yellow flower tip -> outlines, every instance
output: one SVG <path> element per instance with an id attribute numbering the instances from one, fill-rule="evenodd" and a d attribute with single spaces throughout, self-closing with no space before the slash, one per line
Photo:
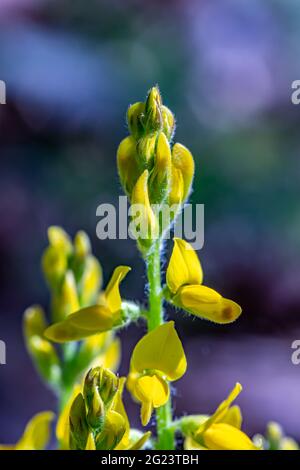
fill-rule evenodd
<path id="1" fill-rule="evenodd" d="M 131 270 L 131 268 L 127 266 L 118 266 L 114 271 L 105 291 L 105 301 L 115 320 L 117 320 L 118 313 L 120 312 L 122 301 L 119 289 L 120 284 L 122 281 Z"/>
<path id="2" fill-rule="evenodd" d="M 174 245 L 168 268 L 167 267 L 166 279 L 169 290 L 174 294 L 178 291 L 180 287 L 186 285 L 201 284 L 203 279 L 203 273 L 201 265 L 197 255 L 190 244 L 184 240 L 178 238 L 174 238 Z"/>
<path id="3" fill-rule="evenodd" d="M 42 308 L 38 305 L 33 305 L 25 310 L 23 320 L 24 329 L 24 333 L 27 340 L 34 335 L 40 336 L 42 335 L 47 325 L 44 312 Z"/>
<path id="4" fill-rule="evenodd" d="M 227 324 L 234 322 L 240 316 L 242 312 L 242 308 L 235 302 L 231 300 L 224 298 L 223 297 L 222 302 L 223 306 L 221 312 L 220 323 Z"/>
<path id="5" fill-rule="evenodd" d="M 65 231 L 65 230 L 58 226 L 50 226 L 48 229 L 48 237 L 50 245 L 51 245 L 56 248 L 62 249 L 65 253 L 70 253 L 72 250 L 72 244 L 71 240 L 69 236 Z"/>
<path id="6" fill-rule="evenodd" d="M 151 402 L 147 401 L 148 402 L 142 402 L 140 414 L 141 422 L 143 426 L 147 426 L 151 418 L 153 410 L 153 406 Z"/>
<path id="7" fill-rule="evenodd" d="M 90 239 L 86 232 L 82 230 L 81 230 L 76 233 L 74 240 L 74 247 L 75 255 L 80 258 L 82 259 L 89 255 L 91 252 L 91 244 Z"/>

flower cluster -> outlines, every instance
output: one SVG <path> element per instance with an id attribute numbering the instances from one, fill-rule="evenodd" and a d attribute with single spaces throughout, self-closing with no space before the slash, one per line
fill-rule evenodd
<path id="1" fill-rule="evenodd" d="M 58 448 L 68 450 L 135 450 L 145 448 L 171 450 L 176 448 L 176 436 L 180 433 L 186 449 L 209 450 L 258 450 L 262 448 L 290 449 L 298 446 L 292 439 L 283 437 L 281 429 L 270 423 L 266 437 L 257 436 L 253 442 L 241 429 L 243 417 L 238 406 L 232 404 L 242 390 L 241 384 L 237 384 L 212 415 L 200 414 L 175 418 L 172 409 L 172 384 L 185 374 L 187 367 L 186 355 L 173 321 L 166 321 L 164 307 L 166 303 L 196 317 L 220 324 L 228 324 L 238 319 L 242 310 L 237 303 L 224 297 L 214 289 L 203 285 L 203 271 L 197 255 L 190 244 L 180 238 L 175 238 L 163 286 L 161 272 L 161 253 L 166 232 L 188 198 L 194 174 L 194 160 L 189 150 L 179 143 L 171 145 L 175 127 L 175 119 L 171 111 L 163 105 L 158 87 L 150 89 L 145 103 L 139 102 L 129 107 L 127 117 L 130 135 L 121 142 L 117 152 L 117 161 L 120 180 L 132 205 L 140 204 L 140 213 L 131 214 L 133 218 L 139 217 L 141 222 L 136 242 L 146 264 L 149 296 L 146 306 L 121 298 L 120 285 L 130 270 L 126 265 L 116 267 L 106 287 L 102 291 L 102 268 L 92 253 L 89 239 L 85 232 L 78 232 L 73 241 L 61 227 L 50 227 L 48 233 L 49 242 L 42 259 L 42 267 L 50 292 L 50 325 L 42 308 L 38 306 L 29 307 L 24 314 L 24 335 L 28 351 L 40 375 L 57 394 L 59 414 L 56 429 Z M 1 446 L 0 449 L 42 449 L 47 446 L 53 413 L 45 412 L 36 415 L 29 423 L 19 441 L 14 446 Z M 138 320 L 145 321 L 148 331 L 133 348 L 127 377 L 119 377 L 116 373 L 120 358 L 120 344 L 117 331 Z M 153 434 L 131 428 L 122 397 L 125 384 L 133 399 L 140 405 L 141 426 L 145 427 L 155 422 L 156 428 Z M 160 216 L 163 204 L 174 209 L 167 227 Z"/>

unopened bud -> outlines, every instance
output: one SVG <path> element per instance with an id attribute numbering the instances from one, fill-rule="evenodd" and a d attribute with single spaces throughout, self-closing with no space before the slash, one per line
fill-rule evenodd
<path id="1" fill-rule="evenodd" d="M 25 310 L 23 319 L 24 335 L 26 339 L 28 339 L 35 335 L 43 336 L 42 335 L 47 326 L 44 312 L 41 306 L 35 305 Z"/>
<path id="2" fill-rule="evenodd" d="M 48 229 L 48 237 L 50 245 L 65 252 L 66 256 L 70 254 L 72 250 L 72 243 L 70 238 L 66 232 L 60 227 L 58 226 L 50 226 Z"/>
<path id="3" fill-rule="evenodd" d="M 138 178 L 139 174 L 139 166 L 137 162 L 137 156 L 136 143 L 135 139 L 131 136 L 123 139 L 118 148 L 117 155 L 117 162 L 119 175 L 121 183 L 126 194 L 130 197 L 134 186 Z"/>
<path id="4" fill-rule="evenodd" d="M 51 289 L 56 290 L 58 289 L 61 281 L 67 269 L 67 265 L 68 263 L 65 252 L 62 250 L 51 245 L 46 248 L 42 257 L 42 267 L 44 275 Z"/>
<path id="5" fill-rule="evenodd" d="M 89 434 L 89 429 L 86 416 L 86 411 L 84 399 L 81 393 L 79 393 L 74 400 L 71 407 L 70 412 L 69 418 L 70 428 L 70 445 L 73 450 L 85 450 Z"/>
<path id="6" fill-rule="evenodd" d="M 162 106 L 161 110 L 163 127 L 162 129 L 166 136 L 169 141 L 172 139 L 175 129 L 175 119 L 173 114 L 170 110 L 170 109 L 165 106 Z"/>
<path id="7" fill-rule="evenodd" d="M 97 450 L 111 450 L 115 449 L 120 442 L 124 435 L 126 430 L 126 425 L 125 420 L 123 416 L 117 412 L 110 410 L 106 415 L 104 426 L 102 431 L 98 435 L 95 442 Z"/>
<path id="8" fill-rule="evenodd" d="M 74 253 L 76 258 L 83 259 L 90 254 L 91 250 L 91 245 L 89 237 L 86 232 L 81 230 L 76 233 L 74 240 Z"/>
<path id="9" fill-rule="evenodd" d="M 84 307 L 92 304 L 96 302 L 97 295 L 102 284 L 102 269 L 100 264 L 97 259 L 93 255 L 89 255 L 85 262 L 83 274 L 79 285 L 81 305 Z"/>
<path id="10" fill-rule="evenodd" d="M 189 195 L 191 188 L 194 175 L 195 166 L 193 157 L 191 153 L 187 148 L 177 142 L 173 147 L 172 152 L 172 163 L 175 168 L 181 172 L 183 180 L 184 185 L 183 196 L 183 200 L 185 201 Z"/>
<path id="11" fill-rule="evenodd" d="M 171 170 L 172 166 L 171 159 L 171 152 L 168 140 L 164 133 L 160 133 L 158 138 L 153 170 L 149 181 L 150 201 L 154 204 L 160 204 L 164 201 L 170 190 L 171 176 Z"/>
<path id="12" fill-rule="evenodd" d="M 152 133 L 161 130 L 162 126 L 162 102 L 160 94 L 158 87 L 153 87 L 149 92 L 146 100 L 145 107 L 145 115 L 143 121 L 146 133 Z"/>
<path id="13" fill-rule="evenodd" d="M 143 126 L 142 120 L 145 108 L 145 104 L 141 102 L 137 102 L 129 107 L 127 113 L 127 122 L 130 133 L 131 133 L 135 140 L 138 140 L 143 134 L 144 129 Z"/>

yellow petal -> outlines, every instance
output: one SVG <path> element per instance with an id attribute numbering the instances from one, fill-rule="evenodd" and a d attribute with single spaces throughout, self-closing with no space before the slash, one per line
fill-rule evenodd
<path id="1" fill-rule="evenodd" d="M 184 184 L 183 177 L 181 171 L 176 168 L 172 164 L 171 171 L 171 187 L 169 197 L 169 202 L 170 206 L 174 205 L 178 205 L 182 203 L 184 194 Z"/>
<path id="2" fill-rule="evenodd" d="M 15 450 L 43 450 L 46 446 L 50 440 L 51 426 L 51 422 L 54 418 L 54 413 L 50 412 L 43 412 L 35 415 L 29 422 L 26 427 L 22 437 L 15 446 Z"/>
<path id="3" fill-rule="evenodd" d="M 151 173 L 149 184 L 150 200 L 152 204 L 159 204 L 163 202 L 169 191 L 170 182 L 171 176 L 171 152 L 168 140 L 162 131 L 159 135 L 157 143 L 156 152 L 153 169 Z"/>
<path id="4" fill-rule="evenodd" d="M 119 289 L 120 284 L 127 274 L 131 269 L 130 267 L 126 266 L 120 266 L 115 269 L 111 278 L 106 288 L 105 293 L 105 297 L 108 307 L 113 314 L 115 314 L 119 312 L 121 308 L 121 304 L 122 302 Z"/>
<path id="5" fill-rule="evenodd" d="M 123 417 L 125 425 L 125 431 L 123 436 L 121 440 L 117 446 L 117 450 L 125 449 L 129 443 L 130 425 L 129 421 L 128 416 L 125 409 L 122 398 L 123 391 L 126 380 L 125 378 L 120 378 L 119 381 L 118 390 L 113 399 L 111 404 L 110 409 L 116 412 Z"/>
<path id="6" fill-rule="evenodd" d="M 48 229 L 48 237 L 50 245 L 58 249 L 62 249 L 66 254 L 69 254 L 72 250 L 72 244 L 71 240 L 69 236 L 65 231 L 65 230 L 58 226 L 50 226 Z"/>
<path id="7" fill-rule="evenodd" d="M 130 197 L 134 186 L 135 185 L 139 175 L 138 173 L 139 169 L 137 162 L 136 147 L 136 142 L 132 135 L 122 140 L 117 151 L 117 161 L 119 176 L 124 189 L 127 195 Z"/>
<path id="8" fill-rule="evenodd" d="M 175 237 L 174 242 L 174 247 L 167 270 L 166 278 L 168 287 L 173 294 L 175 294 L 181 286 L 193 284 L 202 284 L 203 274 L 200 262 L 195 252 L 190 244 L 183 240 Z"/>
<path id="9" fill-rule="evenodd" d="M 137 224 L 136 230 L 142 239 L 148 240 L 156 237 L 158 228 L 157 221 L 154 213 L 151 207 L 148 190 L 148 177 L 149 175 L 148 170 L 145 170 L 139 178 L 136 184 L 133 189 L 131 201 L 132 207 L 136 205 L 137 211 L 133 210 L 132 215 L 132 219 L 131 226 L 137 218 L 136 226 Z"/>
<path id="10" fill-rule="evenodd" d="M 70 410 L 75 398 L 81 391 L 81 386 L 78 384 L 74 386 L 72 393 L 62 411 L 58 419 L 56 427 L 56 436 L 60 446 L 61 450 L 69 450 L 69 429 L 70 431 L 69 418 Z"/>
<path id="11" fill-rule="evenodd" d="M 97 304 L 96 306 L 88 307 L 82 309 L 68 316 L 66 320 L 54 324 L 45 330 L 44 336 L 52 341 L 57 342 L 77 341 L 92 335 L 112 329 L 114 325 L 114 320 L 110 311 L 106 308 Z"/>
<path id="12" fill-rule="evenodd" d="M 242 311 L 240 306 L 236 303 L 228 299 L 223 298 L 222 296 L 212 289 L 205 286 L 195 285 L 181 287 L 173 300 L 174 304 L 199 317 L 221 324 L 227 324 L 236 320 L 240 315 Z"/>
<path id="13" fill-rule="evenodd" d="M 151 376 L 149 375 L 142 376 L 136 381 L 135 388 L 135 396 L 142 404 L 151 405 L 151 408 L 158 408 L 164 405 L 168 400 L 170 392 L 169 387 L 166 381 L 162 378 L 155 374 Z M 142 420 L 142 424 L 145 426 L 148 422 L 150 418 L 150 416 L 146 423 Z"/>
<path id="14" fill-rule="evenodd" d="M 205 422 L 200 425 L 195 434 L 195 439 L 199 441 L 204 432 L 213 424 L 217 423 L 223 420 L 227 413 L 230 407 L 233 402 L 242 391 L 242 387 L 240 383 L 236 383 L 234 387 L 225 400 L 219 405 L 214 414 L 209 417 Z"/>
<path id="15" fill-rule="evenodd" d="M 181 172 L 183 178 L 184 184 L 184 188 L 183 199 L 185 200 L 188 196 L 190 192 L 192 184 L 195 169 L 194 160 L 192 155 L 188 149 L 181 144 L 177 143 L 173 146 L 172 153 L 172 162 L 175 167 Z"/>
<path id="16" fill-rule="evenodd" d="M 142 372 L 147 369 L 157 370 L 160 371 L 167 376 L 168 380 L 177 380 L 184 375 L 187 366 L 185 354 L 180 340 L 174 326 L 174 321 L 169 322 L 161 325 L 144 336 L 137 344 L 133 352 L 131 360 L 131 367 L 133 371 Z"/>
<path id="17" fill-rule="evenodd" d="M 230 425 L 239 429 L 241 429 L 242 421 L 242 416 L 241 411 L 239 406 L 235 405 L 235 406 L 230 407 L 225 415 L 222 419 L 222 423 L 225 423 Z"/>
<path id="18" fill-rule="evenodd" d="M 96 442 L 96 446 L 97 450 L 112 450 L 116 448 L 122 439 L 126 430 L 126 427 L 124 419 L 120 414 L 110 409 L 106 414 L 104 423 L 104 427 L 100 434 L 98 434 Z"/>
<path id="19" fill-rule="evenodd" d="M 102 269 L 100 264 L 94 256 L 91 255 L 86 259 L 85 264 L 84 272 L 80 283 L 80 297 L 82 306 L 87 306 L 96 301 L 96 297 L 101 286 L 102 282 Z"/>
<path id="20" fill-rule="evenodd" d="M 238 429 L 228 424 L 224 423 L 217 423 L 210 426 L 207 430 L 203 435 L 204 444 L 208 449 L 213 450 L 259 450 L 253 443 L 247 435 Z"/>

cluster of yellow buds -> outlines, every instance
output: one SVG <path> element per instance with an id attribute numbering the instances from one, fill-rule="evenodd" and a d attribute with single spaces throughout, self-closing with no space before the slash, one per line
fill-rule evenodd
<path id="1" fill-rule="evenodd" d="M 125 379 L 119 378 L 111 371 L 102 367 L 91 368 L 86 375 L 82 391 L 75 396 L 63 419 L 59 424 L 59 432 L 63 426 L 69 433 L 67 447 L 74 450 L 137 450 L 144 446 L 150 436 L 149 432 L 142 434 L 137 438 L 133 438 L 133 433 L 131 433 L 129 422 L 122 399 L 122 395 Z"/>
<path id="2" fill-rule="evenodd" d="M 58 393 L 63 386 L 70 389 L 83 372 L 96 362 L 104 365 L 114 370 L 118 367 L 120 356 L 120 341 L 115 336 L 112 330 L 112 325 L 119 320 L 118 316 L 121 309 L 121 299 L 118 288 L 119 284 L 130 268 L 120 267 L 116 269 L 109 284 L 104 292 L 101 291 L 102 281 L 102 269 L 100 264 L 91 252 L 91 246 L 89 238 L 85 232 L 80 231 L 76 234 L 73 243 L 65 231 L 61 227 L 51 226 L 48 231 L 49 245 L 45 250 L 42 260 L 43 271 L 51 292 L 51 316 L 53 323 L 50 327 L 43 309 L 39 306 L 32 306 L 25 311 L 23 325 L 25 341 L 28 350 L 38 371 L 44 380 L 48 384 Z M 76 341 L 81 339 L 86 339 L 74 348 L 64 349 L 63 354 L 59 353 L 52 342 Z M 82 314 L 86 319 L 82 328 Z M 90 305 L 98 302 L 95 306 Z"/>
<path id="3" fill-rule="evenodd" d="M 139 233 L 135 234 L 139 242 L 139 246 L 142 251 L 147 251 L 151 245 L 152 240 L 160 236 L 168 227 L 163 226 L 159 213 L 159 209 L 164 203 L 172 207 L 173 218 L 178 212 L 190 193 L 194 172 L 194 162 L 191 152 L 185 147 L 177 142 L 171 147 L 171 142 L 175 128 L 175 118 L 171 111 L 162 104 L 161 96 L 157 87 L 153 87 L 149 92 L 146 101 L 136 103 L 129 107 L 127 114 L 127 119 L 130 135 L 120 143 L 117 154 L 119 176 L 125 192 L 128 196 L 132 205 L 141 209 L 131 213 L 133 219 L 138 218 Z"/>
<path id="4" fill-rule="evenodd" d="M 42 258 L 42 268 L 51 293 L 51 299 L 52 321 L 57 322 L 63 320 L 71 313 L 77 311 L 80 307 L 84 307 L 96 302 L 97 297 L 102 284 L 102 269 L 100 264 L 96 258 L 91 254 L 91 245 L 88 235 L 83 231 L 79 231 L 75 236 L 73 244 L 69 236 L 61 227 L 51 226 L 48 231 L 49 246 L 46 248 Z"/>

